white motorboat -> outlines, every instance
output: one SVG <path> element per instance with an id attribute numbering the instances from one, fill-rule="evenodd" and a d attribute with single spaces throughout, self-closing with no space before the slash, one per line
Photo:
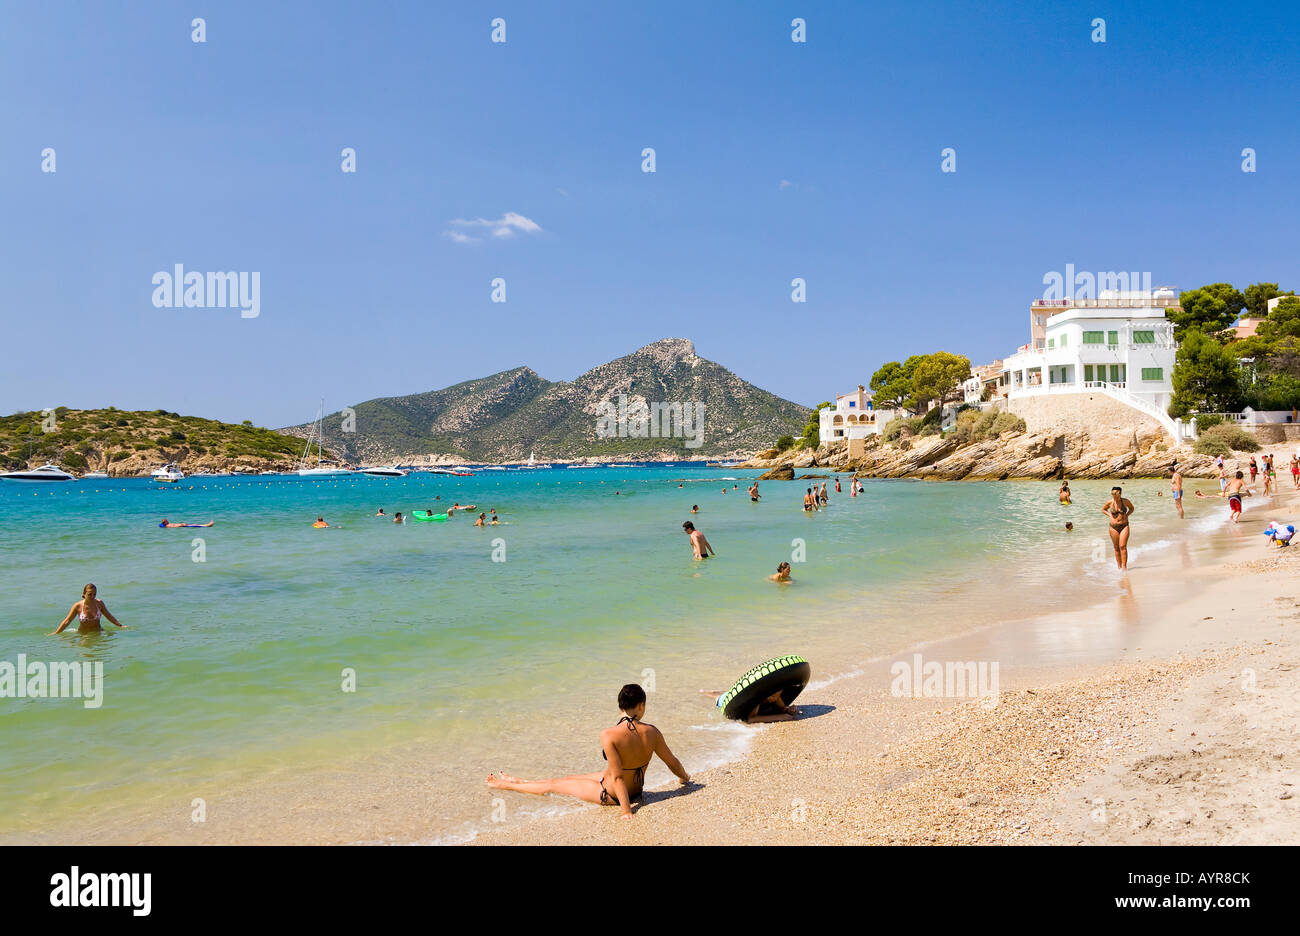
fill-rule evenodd
<path id="1" fill-rule="evenodd" d="M 0 480 L 27 482 L 38 482 L 42 483 L 76 481 L 74 476 L 52 464 L 46 464 L 36 469 L 15 471 L 0 473 Z"/>
<path id="2" fill-rule="evenodd" d="M 318 417 L 308 438 L 307 443 L 296 474 L 305 477 L 317 477 L 338 476 L 352 474 L 350 470 L 339 465 L 323 461 L 323 428 L 324 406 L 322 399 L 318 413 Z M 314 467 L 309 467 L 310 451 L 314 440 L 317 448 L 316 463 Z"/>
<path id="3" fill-rule="evenodd" d="M 380 477 L 403 477 L 407 476 L 408 472 L 395 466 L 378 466 L 380 467 L 362 468 L 361 473 L 368 475 Z"/>
<path id="4" fill-rule="evenodd" d="M 106 472 L 100 471 L 95 471 L 83 475 L 81 480 L 94 480 L 107 479 L 110 477 Z"/>
<path id="5" fill-rule="evenodd" d="M 528 463 L 521 467 L 524 469 L 549 469 L 554 466 L 547 464 L 536 463 L 534 454 L 530 449 L 530 454 Z"/>
<path id="6" fill-rule="evenodd" d="M 174 462 L 173 462 L 151 472 L 151 478 L 156 481 L 174 483 L 182 480 L 185 476 Z"/>

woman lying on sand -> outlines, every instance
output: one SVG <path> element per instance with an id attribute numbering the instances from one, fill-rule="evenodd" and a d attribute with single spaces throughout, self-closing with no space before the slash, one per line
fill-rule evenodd
<path id="1" fill-rule="evenodd" d="M 538 795 L 553 793 L 575 797 L 592 803 L 621 806 L 623 820 L 632 818 L 631 802 L 641 798 L 645 770 L 656 753 L 685 786 L 691 778 L 668 747 L 657 727 L 641 722 L 646 706 L 646 694 L 640 685 L 629 684 L 622 687 L 618 696 L 618 705 L 624 716 L 615 725 L 600 732 L 602 755 L 608 762 L 605 771 L 534 781 L 525 781 L 500 772 L 487 777 L 488 786 Z"/>

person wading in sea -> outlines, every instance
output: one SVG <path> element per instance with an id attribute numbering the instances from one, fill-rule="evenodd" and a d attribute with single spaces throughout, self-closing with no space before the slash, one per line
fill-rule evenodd
<path id="1" fill-rule="evenodd" d="M 1131 501 L 1122 497 L 1122 490 L 1119 486 L 1112 488 L 1112 497 L 1100 508 L 1109 518 L 1109 533 L 1114 549 L 1117 566 L 1120 570 L 1127 570 L 1127 548 L 1130 535 L 1129 517 L 1136 511 Z"/>
<path id="2" fill-rule="evenodd" d="M 1176 508 L 1180 519 L 1184 518 L 1184 509 L 1182 501 L 1183 493 L 1183 477 L 1175 461 L 1172 467 L 1171 487 Z"/>
<path id="3" fill-rule="evenodd" d="M 703 534 L 694 527 L 693 523 L 686 521 L 683 525 L 683 529 L 689 536 L 695 559 L 705 559 L 712 555 L 716 555 L 711 546 Z"/>

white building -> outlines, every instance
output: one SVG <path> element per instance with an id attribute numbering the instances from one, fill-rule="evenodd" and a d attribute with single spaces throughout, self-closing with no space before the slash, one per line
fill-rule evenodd
<path id="1" fill-rule="evenodd" d="M 1011 401 L 1044 394 L 1101 393 L 1156 418 L 1178 442 L 1193 431 L 1167 415 L 1173 392 L 1172 377 L 1177 347 L 1173 337 L 1173 323 L 1166 316 L 1166 309 L 1178 306 L 1172 289 L 1163 288 L 1152 291 L 1101 293 L 1097 299 L 1035 300 L 1031 309 L 1031 342 L 1004 360 L 1007 398 Z"/>
<path id="2" fill-rule="evenodd" d="M 1036 301 L 1030 314 L 1043 322 L 1042 337 L 1034 336 L 1038 349 L 1027 345 L 1003 361 L 1009 399 L 1049 392 L 1079 392 L 1096 389 L 1115 391 L 1164 412 L 1171 401 L 1176 347 L 1173 337 L 1173 323 L 1166 318 L 1166 308 L 1177 304 L 1170 290 L 1158 290 L 1153 293 L 1103 293 L 1099 299 Z"/>
<path id="3" fill-rule="evenodd" d="M 856 440 L 881 433 L 883 426 L 897 414 L 891 409 L 877 411 L 874 407 L 872 395 L 863 385 L 859 385 L 856 391 L 843 395 L 836 395 L 835 406 L 822 408 L 819 414 L 819 435 L 822 442 L 838 440 Z"/>

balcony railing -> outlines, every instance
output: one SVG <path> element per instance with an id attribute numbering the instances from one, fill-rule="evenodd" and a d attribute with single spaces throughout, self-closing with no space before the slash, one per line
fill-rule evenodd
<path id="1" fill-rule="evenodd" d="M 1127 299 L 1115 298 L 1107 298 L 1101 299 L 1091 298 L 1050 300 L 1042 299 L 1033 300 L 1031 308 L 1038 309 L 1067 310 L 1073 308 L 1169 308 L 1178 306 L 1178 299 L 1174 297 L 1148 297 Z"/>

